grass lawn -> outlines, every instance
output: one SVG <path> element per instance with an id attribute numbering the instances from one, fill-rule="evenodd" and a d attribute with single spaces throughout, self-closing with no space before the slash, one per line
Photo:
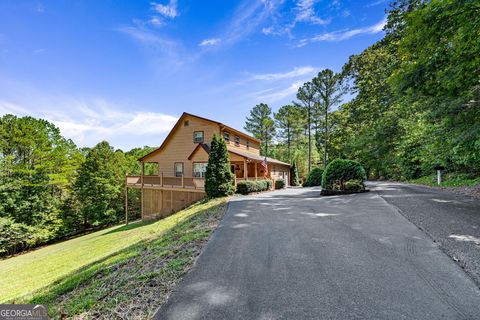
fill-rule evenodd
<path id="1" fill-rule="evenodd" d="M 63 306 L 61 301 L 56 301 L 72 290 L 77 289 L 103 272 L 111 273 L 111 267 L 125 262 L 140 255 L 150 245 L 154 243 L 163 248 L 168 245 L 168 235 L 174 231 L 188 234 L 189 227 L 195 228 L 196 216 L 209 217 L 213 213 L 223 212 L 226 203 L 226 199 L 216 199 L 196 204 L 169 217 L 153 223 L 140 222 L 126 226 L 117 226 L 56 244 L 51 245 L 14 257 L 6 259 L 0 261 L 0 301 L 53 303 Z M 68 307 L 69 314 L 83 312 L 91 308 L 98 296 L 90 297 L 87 292 L 83 292 L 84 298 Z M 199 234 L 195 234 L 191 240 L 195 240 L 195 236 L 207 238 L 213 228 L 207 228 Z M 156 274 L 145 274 L 135 270 L 140 275 L 146 279 L 154 278 Z M 183 264 L 174 260 L 172 268 L 178 267 L 183 270 Z M 63 304 L 67 304 L 73 299 L 67 298 Z M 170 254 L 168 250 L 162 254 Z M 60 312 L 58 309 L 52 312 Z"/>
<path id="2" fill-rule="evenodd" d="M 446 174 L 442 174 L 442 182 L 441 187 L 454 187 L 469 186 L 480 185 L 480 177 L 474 177 L 464 174 L 444 173 Z M 413 180 L 408 181 L 412 183 L 427 185 L 430 186 L 438 186 L 437 181 L 436 174 L 431 175 L 423 177 Z"/>

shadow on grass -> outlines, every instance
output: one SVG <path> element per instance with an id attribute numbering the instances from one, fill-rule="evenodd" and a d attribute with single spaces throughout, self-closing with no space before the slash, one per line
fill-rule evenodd
<path id="1" fill-rule="evenodd" d="M 210 212 L 213 213 L 225 204 L 217 204 L 200 211 L 179 219 L 177 223 L 166 229 L 156 237 L 146 240 L 142 240 L 130 246 L 113 253 L 98 260 L 82 267 L 70 273 L 50 284 L 29 294 L 10 301 L 16 303 L 27 303 L 46 304 L 49 308 L 49 314 L 55 318 L 59 318 L 61 310 L 68 309 L 65 305 L 61 305 L 56 301 L 62 296 L 82 286 L 87 286 L 94 281 L 98 281 L 98 278 L 109 273 L 114 265 L 118 265 L 142 254 L 147 247 L 151 246 L 153 247 L 165 245 L 178 238 L 184 232 Z M 121 227 L 109 232 L 118 232 L 140 227 L 154 222 L 141 222 L 126 226 Z M 79 308 L 85 310 L 79 310 L 77 305 L 76 311 L 86 311 L 88 308 Z M 201 204 L 206 203 L 202 200 Z"/>
<path id="2" fill-rule="evenodd" d="M 115 233 L 120 232 L 131 230 L 141 227 L 149 225 L 158 221 L 154 220 L 150 220 L 148 221 L 136 221 L 131 223 L 127 225 L 120 226 L 114 229 L 102 234 L 102 236 L 103 236 Z"/>

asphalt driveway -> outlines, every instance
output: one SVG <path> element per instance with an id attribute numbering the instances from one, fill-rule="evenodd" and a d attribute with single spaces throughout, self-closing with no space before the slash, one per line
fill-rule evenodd
<path id="1" fill-rule="evenodd" d="M 224 219 L 191 271 L 171 295 L 168 301 L 157 313 L 156 319 L 396 319 L 480 319 L 480 291 L 468 275 L 437 247 L 431 239 L 374 192 L 345 196 L 319 197 L 319 189 L 304 188 L 278 191 L 249 197 L 241 197 L 231 202 Z"/>

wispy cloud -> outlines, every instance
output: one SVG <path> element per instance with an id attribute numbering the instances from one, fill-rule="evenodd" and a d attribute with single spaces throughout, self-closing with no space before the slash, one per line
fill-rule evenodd
<path id="1" fill-rule="evenodd" d="M 258 1 L 244 0 L 237 8 L 230 22 L 226 28 L 226 32 L 222 38 L 225 39 L 224 43 L 232 44 L 246 37 L 252 33 L 258 30 L 259 26 L 272 17 L 272 16 L 283 2 L 283 0 L 264 0 Z"/>
<path id="2" fill-rule="evenodd" d="M 305 22 L 313 24 L 322 25 L 328 24 L 331 21 L 328 19 L 323 19 L 317 16 L 315 9 L 315 4 L 320 0 L 300 0 L 296 2 L 296 6 L 294 9 L 295 14 L 295 18 L 293 22 L 292 27 L 294 27 L 296 23 L 301 22 Z"/>
<path id="3" fill-rule="evenodd" d="M 177 0 L 169 0 L 168 4 L 159 4 L 154 2 L 152 5 L 153 10 L 167 18 L 174 18 L 180 15 L 179 14 L 177 7 Z"/>
<path id="4" fill-rule="evenodd" d="M 378 1 L 374 1 L 369 3 L 364 6 L 366 7 L 371 7 L 383 4 L 389 1 L 390 0 L 376 0 Z"/>
<path id="5" fill-rule="evenodd" d="M 336 41 L 342 41 L 347 40 L 353 37 L 358 35 L 369 34 L 376 34 L 382 31 L 386 23 L 386 19 L 384 17 L 381 21 L 374 25 L 366 27 L 348 30 L 342 30 L 320 34 L 310 38 L 306 38 L 299 41 L 298 47 L 302 47 L 310 43 L 316 42 L 329 41 L 331 42 Z"/>
<path id="6" fill-rule="evenodd" d="M 199 45 L 200 46 L 213 46 L 219 44 L 221 40 L 220 38 L 212 38 L 210 39 L 206 39 L 200 42 Z"/>
<path id="7" fill-rule="evenodd" d="M 295 78 L 315 73 L 320 68 L 316 68 L 311 66 L 304 66 L 300 67 L 295 67 L 291 70 L 286 72 L 273 73 L 259 74 L 252 75 L 251 79 L 254 80 L 279 80 L 284 79 Z"/>
<path id="8" fill-rule="evenodd" d="M 148 29 L 141 27 L 134 27 L 132 26 L 128 27 L 121 27 L 116 30 L 128 36 L 134 41 L 138 43 L 148 50 L 153 55 L 158 63 L 158 58 L 163 58 L 163 66 L 167 65 L 170 67 L 177 67 L 183 64 L 187 59 L 182 53 L 182 46 L 178 42 L 160 35 Z"/>
<path id="9" fill-rule="evenodd" d="M 273 88 L 254 93 L 256 101 L 261 101 L 267 103 L 272 103 L 277 102 L 288 97 L 292 96 L 298 92 L 298 88 L 305 82 L 303 81 L 299 80 L 292 83 L 286 87 L 277 88 Z"/>

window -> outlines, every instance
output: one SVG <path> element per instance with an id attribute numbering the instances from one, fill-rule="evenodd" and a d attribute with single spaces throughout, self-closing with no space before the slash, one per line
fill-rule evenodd
<path id="1" fill-rule="evenodd" d="M 174 164 L 175 176 L 176 177 L 182 177 L 183 175 L 183 162 L 177 162 Z"/>
<path id="2" fill-rule="evenodd" d="M 229 143 L 230 140 L 230 136 L 228 132 L 224 132 L 223 135 L 224 139 L 226 143 Z"/>
<path id="3" fill-rule="evenodd" d="M 207 166 L 207 163 L 194 163 L 193 166 L 193 176 L 197 178 L 204 178 Z"/>
<path id="4" fill-rule="evenodd" d="M 249 149 L 250 147 L 250 141 L 247 140 L 246 143 L 246 148 Z"/>
<path id="5" fill-rule="evenodd" d="M 239 136 L 235 136 L 235 141 L 234 139 L 235 143 L 235 146 L 239 146 L 240 144 L 240 137 Z"/>
<path id="6" fill-rule="evenodd" d="M 186 127 L 189 126 L 189 120 L 185 120 L 184 122 L 184 126 Z"/>
<path id="7" fill-rule="evenodd" d="M 202 131 L 195 131 L 194 134 L 194 143 L 203 143 L 204 141 L 204 132 Z"/>

